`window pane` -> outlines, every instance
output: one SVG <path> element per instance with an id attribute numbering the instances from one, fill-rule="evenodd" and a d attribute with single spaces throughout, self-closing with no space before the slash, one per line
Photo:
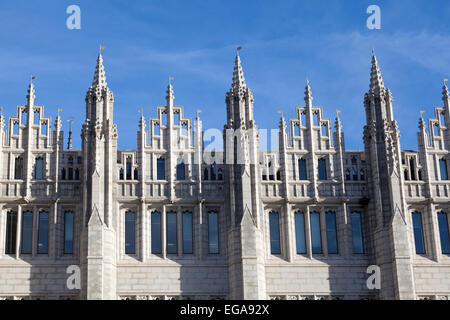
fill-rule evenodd
<path id="1" fill-rule="evenodd" d="M 132 178 L 131 172 L 132 170 L 132 165 L 130 161 L 127 161 L 126 164 L 126 178 L 127 180 L 131 180 Z"/>
<path id="2" fill-rule="evenodd" d="M 306 160 L 305 159 L 301 159 L 298 161 L 299 169 L 299 180 L 307 180 L 306 162 Z"/>
<path id="3" fill-rule="evenodd" d="M 355 212 L 351 214 L 353 245 L 353 253 L 358 254 L 363 254 L 364 252 L 363 239 L 362 229 L 361 214 L 357 212 Z"/>
<path id="4" fill-rule="evenodd" d="M 305 225 L 304 214 L 300 212 L 296 213 L 295 214 L 295 224 L 296 240 L 297 254 L 306 254 L 306 250 L 305 229 Z"/>
<path id="5" fill-rule="evenodd" d="M 280 242 L 279 223 L 279 216 L 277 212 L 270 212 L 269 215 L 270 231 L 270 235 L 271 253 L 274 254 L 280 254 L 281 252 Z"/>
<path id="6" fill-rule="evenodd" d="M 423 235 L 422 218 L 421 213 L 417 212 L 413 212 L 412 215 L 413 229 L 414 233 L 415 245 L 416 253 L 419 254 L 424 254 L 425 252 L 424 240 Z"/>
<path id="7" fill-rule="evenodd" d="M 318 168 L 319 176 L 319 180 L 325 180 L 327 179 L 326 164 L 326 160 L 324 159 L 319 159 L 318 162 Z"/>
<path id="8" fill-rule="evenodd" d="M 164 180 L 165 178 L 165 163 L 164 159 L 158 159 L 157 162 L 157 179 L 160 180 Z"/>
<path id="9" fill-rule="evenodd" d="M 450 238 L 449 233 L 448 218 L 446 213 L 445 212 L 442 212 L 438 213 L 438 220 L 440 235 L 442 253 L 445 254 L 450 254 Z"/>
<path id="10" fill-rule="evenodd" d="M 5 253 L 8 254 L 15 254 L 16 250 L 16 245 L 17 223 L 17 213 L 15 212 L 8 212 L 7 214 L 6 235 L 6 242 Z"/>
<path id="11" fill-rule="evenodd" d="M 209 253 L 212 254 L 218 254 L 219 252 L 219 240 L 218 219 L 218 213 L 216 212 L 209 212 L 208 215 L 208 230 L 209 244 L 208 242 L 209 249 Z"/>
<path id="12" fill-rule="evenodd" d="M 182 229 L 183 249 L 183 253 L 188 254 L 192 254 L 193 252 L 193 216 L 191 212 L 184 212 L 182 215 Z"/>
<path id="13" fill-rule="evenodd" d="M 211 164 L 211 180 L 216 180 L 216 163 L 212 163 L 214 164 Z"/>
<path id="14" fill-rule="evenodd" d="M 166 224 L 167 246 L 167 253 L 170 254 L 176 254 L 177 252 L 177 214 L 173 212 L 168 212 L 166 215 Z"/>
<path id="15" fill-rule="evenodd" d="M 15 166 L 14 179 L 22 179 L 23 162 L 23 158 L 19 157 L 15 159 Z"/>
<path id="16" fill-rule="evenodd" d="M 311 238 L 312 248 L 312 253 L 314 254 L 318 254 L 322 253 L 321 233 L 320 226 L 320 214 L 316 212 L 311 212 L 310 215 Z"/>
<path id="17" fill-rule="evenodd" d="M 67 254 L 73 254 L 73 250 L 74 230 L 74 213 L 72 212 L 65 212 L 64 219 L 64 253 Z"/>
<path id="18" fill-rule="evenodd" d="M 327 246 L 328 254 L 337 254 L 338 252 L 337 234 L 336 221 L 336 217 L 335 213 L 331 212 L 327 212 L 325 215 L 326 219 L 326 228 L 327 242 Z"/>
<path id="19" fill-rule="evenodd" d="M 31 254 L 32 252 L 32 234 L 33 220 L 33 216 L 32 212 L 23 212 L 22 217 L 22 224 L 21 245 L 21 253 L 26 254 Z"/>
<path id="20" fill-rule="evenodd" d="M 439 162 L 440 166 L 440 170 L 441 180 L 448 180 L 448 177 L 447 164 L 445 159 L 440 159 Z"/>
<path id="21" fill-rule="evenodd" d="M 48 242 L 49 220 L 49 216 L 48 212 L 40 212 L 39 214 L 38 235 L 38 248 L 37 252 L 40 254 L 47 254 L 48 252 Z"/>
<path id="22" fill-rule="evenodd" d="M 185 164 L 183 163 L 179 163 L 178 165 L 177 163 L 176 172 L 177 180 L 185 180 Z"/>
<path id="23" fill-rule="evenodd" d="M 157 212 L 153 212 L 151 216 L 151 235 L 152 253 L 155 254 L 161 254 L 162 252 L 161 237 L 161 213 Z"/>
<path id="24" fill-rule="evenodd" d="M 73 180 L 73 168 L 70 167 L 68 170 L 68 180 Z"/>
<path id="25" fill-rule="evenodd" d="M 37 158 L 35 164 L 35 179 L 38 180 L 42 180 L 43 178 L 43 159 L 41 158 Z"/>
<path id="26" fill-rule="evenodd" d="M 125 253 L 128 254 L 135 254 L 135 213 L 133 212 L 126 212 L 125 217 Z"/>

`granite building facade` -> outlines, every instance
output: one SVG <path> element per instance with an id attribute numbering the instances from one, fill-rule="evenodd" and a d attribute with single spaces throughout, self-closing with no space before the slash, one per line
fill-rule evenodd
<path id="1" fill-rule="evenodd" d="M 311 86 L 306 84 L 303 106 L 297 107 L 295 119 L 279 118 L 278 151 L 260 151 L 258 130 L 254 118 L 253 96 L 244 78 L 240 57 L 236 56 L 231 89 L 226 94 L 227 119 L 223 131 L 223 150 L 211 151 L 204 148 L 202 123 L 198 113 L 194 121 L 184 115 L 183 107 L 174 105 L 173 85 L 168 84 L 165 106 L 157 106 L 154 119 L 140 116 L 136 150 L 117 150 L 118 133 L 114 120 L 114 97 L 107 85 L 102 55 L 99 53 L 93 82 L 86 95 L 86 118 L 81 130 L 82 150 L 72 149 L 72 131 L 66 147 L 59 113 L 53 126 L 42 105 L 35 105 L 35 85 L 30 81 L 26 104 L 17 106 L 16 116 L 0 119 L 0 299 L 450 299 L 450 241 L 449 237 L 450 191 L 450 96 L 445 82 L 442 91 L 443 106 L 434 107 L 434 117 L 426 122 L 422 115 L 418 121 L 418 151 L 401 150 L 397 123 L 394 119 L 392 93 L 385 87 L 376 57 L 372 57 L 369 89 L 363 99 L 366 115 L 363 137 L 365 150 L 346 150 L 341 122 L 337 113 L 334 122 L 324 116 L 323 108 L 314 105 Z M 379 266 L 380 289 L 371 289 L 367 286 L 368 266 Z M 67 286 L 69 266 L 80 267 L 80 288 Z"/>

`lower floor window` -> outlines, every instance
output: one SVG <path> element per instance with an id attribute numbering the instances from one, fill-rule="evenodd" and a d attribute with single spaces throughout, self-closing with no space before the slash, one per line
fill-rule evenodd
<path id="1" fill-rule="evenodd" d="M 48 243 L 49 221 L 49 213 L 47 212 L 40 212 L 39 214 L 38 235 L 38 246 L 37 250 L 38 254 L 47 254 L 48 252 Z"/>
<path id="2" fill-rule="evenodd" d="M 183 212 L 182 215 L 182 231 L 183 249 L 183 253 L 186 254 L 192 254 L 193 252 L 193 214 L 190 212 Z"/>
<path id="3" fill-rule="evenodd" d="M 29 211 L 26 211 L 22 213 L 22 219 L 21 240 L 21 253 L 24 254 L 31 254 L 32 252 L 32 245 L 33 223 L 33 213 Z"/>
<path id="4" fill-rule="evenodd" d="M 279 223 L 279 213 L 273 211 L 269 213 L 270 235 L 270 241 L 271 253 L 274 254 L 280 254 L 281 252 L 280 240 Z"/>
<path id="5" fill-rule="evenodd" d="M 423 233 L 422 216 L 420 212 L 413 212 L 412 215 L 413 229 L 414 233 L 415 247 L 416 254 L 424 254 L 425 252 L 424 240 Z"/>
<path id="6" fill-rule="evenodd" d="M 450 240 L 449 229 L 448 218 L 447 213 L 443 212 L 439 212 L 438 214 L 439 234 L 440 232 L 441 249 L 443 254 L 450 254 Z"/>
<path id="7" fill-rule="evenodd" d="M 311 237 L 312 253 L 315 254 L 321 254 L 322 252 L 321 230 L 320 221 L 320 214 L 317 212 L 314 212 L 310 213 L 310 219 Z"/>
<path id="8" fill-rule="evenodd" d="M 135 254 L 135 213 L 133 212 L 126 212 L 125 215 L 125 253 L 128 254 Z"/>
<path id="9" fill-rule="evenodd" d="M 304 213 L 300 212 L 298 212 L 294 214 L 295 220 L 295 226 L 296 242 L 297 254 L 306 254 L 307 250 L 306 249 L 305 225 Z"/>
<path id="10" fill-rule="evenodd" d="M 15 254 L 16 252 L 16 247 L 17 225 L 17 213 L 12 211 L 7 213 L 6 234 L 6 241 L 5 254 Z"/>
<path id="11" fill-rule="evenodd" d="M 161 231 L 161 213 L 157 211 L 156 211 L 151 214 L 151 250 L 152 254 L 161 254 L 162 252 Z"/>
<path id="12" fill-rule="evenodd" d="M 177 254 L 178 250 L 177 241 L 177 213 L 173 212 L 168 212 L 166 215 L 166 237 L 167 241 L 166 243 L 167 253 L 170 254 Z"/>
<path id="13" fill-rule="evenodd" d="M 218 216 L 219 216 L 218 212 L 212 211 L 208 213 L 208 252 L 211 254 L 218 254 L 219 252 L 219 237 L 218 220 Z"/>
<path id="14" fill-rule="evenodd" d="M 336 223 L 336 216 L 334 212 L 327 212 L 325 215 L 327 243 L 327 248 L 328 254 L 337 254 L 338 252 L 337 232 Z"/>

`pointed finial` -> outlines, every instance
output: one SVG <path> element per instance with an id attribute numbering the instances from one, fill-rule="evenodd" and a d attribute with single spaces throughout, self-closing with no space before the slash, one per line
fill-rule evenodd
<path id="1" fill-rule="evenodd" d="M 203 111 L 199 109 L 195 112 L 197 113 L 197 118 L 199 118 L 199 114 Z"/>
<path id="2" fill-rule="evenodd" d="M 68 144 L 67 148 L 70 149 L 72 149 L 72 127 L 73 119 L 70 119 L 66 121 L 69 123 L 69 129 Z"/>
<path id="3" fill-rule="evenodd" d="M 423 114 L 426 112 L 424 110 L 420 110 L 420 117 L 423 117 Z"/>
<path id="4" fill-rule="evenodd" d="M 3 114 L 3 109 L 4 108 L 0 107 L 0 115 L 2 118 Z"/>
<path id="5" fill-rule="evenodd" d="M 105 47 L 101 45 L 99 47 L 99 54 L 103 53 L 102 52 L 102 50 L 105 50 Z"/>
<path id="6" fill-rule="evenodd" d="M 448 82 L 448 78 L 444 78 L 443 81 L 444 86 L 448 85 L 446 83 Z"/>
<path id="7" fill-rule="evenodd" d="M 62 109 L 60 108 L 59 108 L 57 110 L 57 115 L 59 118 L 61 111 L 62 113 Z"/>
<path id="8" fill-rule="evenodd" d="M 372 49 L 372 56 L 375 56 L 375 51 L 373 46 Z"/>
<path id="9" fill-rule="evenodd" d="M 171 81 L 175 80 L 174 79 L 173 77 L 169 77 L 169 85 L 171 85 Z"/>
<path id="10" fill-rule="evenodd" d="M 246 85 L 243 71 L 240 58 L 239 53 L 242 47 L 238 47 L 237 50 L 237 54 L 235 60 L 234 71 L 233 69 L 232 89 L 237 92 L 240 88 L 246 88 Z"/>
<path id="11" fill-rule="evenodd" d="M 34 84 L 33 83 L 33 80 L 37 77 L 33 76 L 30 76 L 30 85 Z"/>
<path id="12" fill-rule="evenodd" d="M 240 50 L 242 50 L 242 46 L 238 46 L 236 49 L 237 53 L 238 56 Z"/>
<path id="13" fill-rule="evenodd" d="M 336 109 L 336 117 L 340 116 L 339 115 L 342 111 L 338 109 Z"/>
<path id="14" fill-rule="evenodd" d="M 283 118 L 283 111 L 282 110 L 278 110 L 277 113 L 281 115 L 281 118 Z"/>

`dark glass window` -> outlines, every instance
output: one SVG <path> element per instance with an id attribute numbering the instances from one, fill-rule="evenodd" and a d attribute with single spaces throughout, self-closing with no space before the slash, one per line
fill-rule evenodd
<path id="1" fill-rule="evenodd" d="M 270 234 L 271 253 L 274 254 L 281 254 L 280 238 L 279 223 L 279 214 L 273 211 L 269 213 Z"/>
<path id="2" fill-rule="evenodd" d="M 177 180 L 185 180 L 185 164 L 182 162 L 181 162 L 177 164 L 176 169 L 176 174 Z"/>
<path id="3" fill-rule="evenodd" d="M 132 164 L 130 159 L 127 159 L 126 166 L 126 179 L 128 180 L 132 180 Z"/>
<path id="4" fill-rule="evenodd" d="M 440 168 L 441 180 L 448 180 L 447 162 L 445 159 L 440 159 L 439 162 Z"/>
<path id="5" fill-rule="evenodd" d="M 345 180 L 347 180 L 347 181 L 351 180 L 351 174 L 349 169 L 348 168 L 345 172 Z"/>
<path id="6" fill-rule="evenodd" d="M 192 254 L 193 252 L 193 214 L 190 212 L 183 212 L 182 217 L 182 231 L 183 249 L 183 253 L 186 254 Z"/>
<path id="7" fill-rule="evenodd" d="M 425 252 L 424 240 L 423 233 L 422 216 L 420 212 L 413 212 L 412 215 L 413 230 L 414 234 L 415 244 L 415 249 L 417 254 L 424 254 Z"/>
<path id="8" fill-rule="evenodd" d="M 169 254 L 177 254 L 177 213 L 173 212 L 168 212 L 166 215 L 166 224 L 167 252 Z"/>
<path id="9" fill-rule="evenodd" d="M 32 252 L 32 247 L 33 217 L 33 213 L 28 211 L 22 213 L 22 222 L 21 243 L 21 253 L 26 254 L 31 254 Z"/>
<path id="10" fill-rule="evenodd" d="M 311 235 L 312 253 L 314 254 L 318 254 L 322 253 L 321 229 L 320 224 L 320 214 L 316 212 L 312 212 L 311 214 L 310 212 L 310 221 Z"/>
<path id="11" fill-rule="evenodd" d="M 299 172 L 299 180 L 307 180 L 307 176 L 306 161 L 305 159 L 300 159 L 298 160 Z"/>
<path id="12" fill-rule="evenodd" d="M 15 212 L 8 212 L 7 214 L 6 231 L 6 241 L 5 254 L 15 254 L 16 252 L 16 247 L 17 225 L 17 213 Z"/>
<path id="13" fill-rule="evenodd" d="M 439 212 L 438 215 L 438 221 L 440 236 L 441 245 L 442 253 L 445 254 L 450 254 L 450 238 L 449 231 L 448 218 L 447 213 L 443 212 Z"/>
<path id="14" fill-rule="evenodd" d="M 211 163 L 211 180 L 216 180 L 216 165 L 215 161 L 212 165 Z"/>
<path id="15" fill-rule="evenodd" d="M 23 169 L 23 158 L 21 157 L 17 157 L 15 160 L 15 164 L 14 179 L 18 180 L 22 179 Z"/>
<path id="16" fill-rule="evenodd" d="M 306 254 L 306 248 L 305 227 L 305 220 L 304 213 L 300 212 L 298 212 L 294 214 L 295 220 L 295 224 L 296 242 L 297 254 Z"/>
<path id="17" fill-rule="evenodd" d="M 207 168 L 204 169 L 203 180 L 209 180 L 209 172 Z"/>
<path id="18" fill-rule="evenodd" d="M 165 160 L 161 158 L 157 160 L 157 180 L 164 180 L 165 178 Z"/>
<path id="19" fill-rule="evenodd" d="M 161 237 L 161 213 L 156 211 L 151 214 L 151 239 L 152 253 L 155 254 L 161 254 L 162 252 Z"/>
<path id="20" fill-rule="evenodd" d="M 364 252 L 363 239 L 361 214 L 358 212 L 353 212 L 351 215 L 352 230 L 353 246 L 353 253 L 358 254 L 363 254 Z"/>
<path id="21" fill-rule="evenodd" d="M 326 161 L 324 158 L 318 160 L 318 166 L 319 180 L 326 180 L 327 178 Z"/>
<path id="22" fill-rule="evenodd" d="M 43 180 L 44 175 L 43 173 L 44 165 L 43 158 L 39 158 L 41 157 L 37 158 L 36 159 L 35 163 L 35 167 L 34 178 L 37 180 Z"/>
<path id="23" fill-rule="evenodd" d="M 62 168 L 61 173 L 61 180 L 65 180 L 66 178 L 66 172 L 65 168 Z"/>
<path id="24" fill-rule="evenodd" d="M 352 163 L 352 170 L 353 180 L 358 180 L 357 162 L 357 160 L 354 156 L 351 161 Z"/>
<path id="25" fill-rule="evenodd" d="M 122 167 L 119 171 L 119 180 L 124 180 L 124 171 Z"/>
<path id="26" fill-rule="evenodd" d="M 37 253 L 40 254 L 47 254 L 48 252 L 48 243 L 49 221 L 49 213 L 47 212 L 40 212 L 39 214 L 38 235 L 38 244 Z"/>
<path id="27" fill-rule="evenodd" d="M 133 212 L 126 212 L 125 215 L 125 253 L 128 254 L 135 254 L 135 213 Z"/>
<path id="28" fill-rule="evenodd" d="M 134 170 L 134 180 L 138 180 L 138 170 L 136 167 Z"/>
<path id="29" fill-rule="evenodd" d="M 218 169 L 218 180 L 223 180 L 223 174 L 222 169 Z"/>
<path id="30" fill-rule="evenodd" d="M 73 180 L 73 175 L 74 171 L 73 168 L 69 167 L 68 170 L 68 180 Z"/>
<path id="31" fill-rule="evenodd" d="M 328 253 L 329 254 L 337 254 L 338 252 L 337 232 L 336 223 L 336 216 L 334 212 L 328 212 L 325 214 L 326 222 L 327 247 Z"/>
<path id="32" fill-rule="evenodd" d="M 80 175 L 79 172 L 80 174 L 78 167 L 75 171 L 75 180 L 80 180 Z"/>
<path id="33" fill-rule="evenodd" d="M 209 212 L 208 215 L 208 245 L 209 253 L 212 254 L 218 254 L 219 252 L 219 233 L 218 222 L 219 214 L 216 212 Z"/>
<path id="34" fill-rule="evenodd" d="M 64 213 L 64 254 L 73 254 L 74 229 L 74 214 L 75 213 L 68 211 Z"/>
<path id="35" fill-rule="evenodd" d="M 360 178 L 361 180 L 365 180 L 365 171 L 364 170 L 360 170 Z"/>
<path id="36" fill-rule="evenodd" d="M 409 162 L 410 166 L 411 181 L 412 180 L 416 180 L 415 173 L 415 166 L 414 159 L 411 158 Z"/>

